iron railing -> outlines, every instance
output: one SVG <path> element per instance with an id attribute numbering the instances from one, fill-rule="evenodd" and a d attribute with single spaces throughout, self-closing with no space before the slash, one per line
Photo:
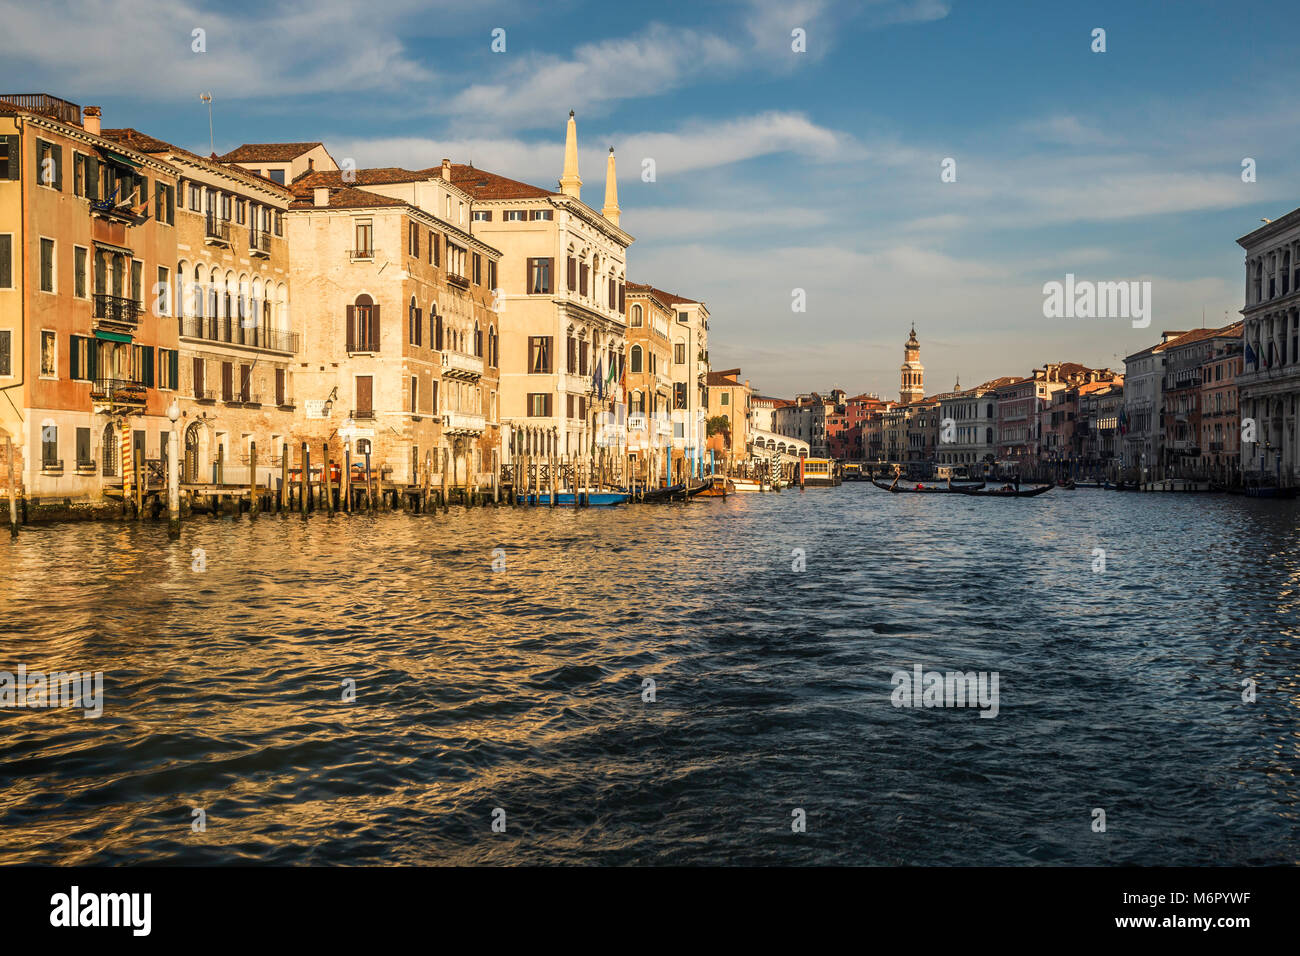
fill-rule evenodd
<path id="1" fill-rule="evenodd" d="M 349 257 L 351 260 L 374 259 L 374 248 L 368 248 L 366 249 L 359 249 L 349 250 Z"/>
<path id="2" fill-rule="evenodd" d="M 93 380 L 91 387 L 91 395 L 92 399 L 107 401 L 114 404 L 133 405 L 143 406 L 146 402 L 147 393 L 146 388 L 142 383 L 121 379 L 105 378 Z"/>
<path id="3" fill-rule="evenodd" d="M 218 218 L 212 210 L 206 214 L 205 223 L 205 237 L 209 239 L 215 239 L 226 243 L 230 243 L 230 226 L 228 222 Z"/>
<path id="4" fill-rule="evenodd" d="M 94 297 L 94 319 L 103 320 L 126 326 L 134 327 L 138 324 L 143 308 L 141 303 L 133 299 L 123 297 L 96 293 Z"/>
<path id="5" fill-rule="evenodd" d="M 266 255 L 269 256 L 270 250 L 270 235 L 265 231 L 257 229 L 250 229 L 249 238 L 249 245 L 250 253 Z"/>
<path id="6" fill-rule="evenodd" d="M 48 94 L 0 94 L 0 99 L 10 102 L 22 108 L 48 116 L 73 126 L 82 126 L 81 109 L 77 104 Z"/>
<path id="7" fill-rule="evenodd" d="M 351 410 L 349 417 L 355 420 L 370 420 L 375 418 L 375 412 L 373 408 L 370 409 L 361 409 Z"/>
<path id="8" fill-rule="evenodd" d="M 191 316 L 180 319 L 180 335 L 214 342 L 246 346 L 288 353 L 298 353 L 300 345 L 300 334 L 261 325 L 245 326 L 243 322 L 228 318 L 223 319 L 196 317 Z"/>

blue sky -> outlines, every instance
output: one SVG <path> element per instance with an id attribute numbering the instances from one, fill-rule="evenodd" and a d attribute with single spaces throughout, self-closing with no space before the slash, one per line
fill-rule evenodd
<path id="1" fill-rule="evenodd" d="M 709 303 L 713 367 L 738 366 L 758 389 L 780 395 L 834 386 L 895 395 L 907 327 L 915 321 L 931 393 L 1062 360 L 1117 367 L 1158 332 L 1236 320 L 1244 285 L 1238 237 L 1300 204 L 1300 144 L 1293 113 L 1300 72 L 1291 42 L 1293 4 L 1202 2 L 998 2 L 994 0 L 747 0 L 690 4 L 257 2 L 206 8 L 172 0 L 56 0 L 40 7 L 0 0 L 5 91 L 45 91 L 104 108 L 106 126 L 128 125 L 206 153 L 209 123 L 198 93 L 213 92 L 217 152 L 243 142 L 317 140 L 359 164 L 425 167 L 446 156 L 549 187 L 559 178 L 567 110 L 577 110 L 585 200 L 600 207 L 607 146 L 617 147 L 623 226 L 637 238 L 629 253 L 629 276 Z M 1144 331 L 1121 319 L 1045 319 L 1042 286 L 1067 274 L 1098 281 L 1151 280 L 1154 319 Z M 940 182 L 940 162 L 955 159 L 957 182 Z M 1106 30 L 1106 53 L 1091 52 L 1093 28 Z M 1240 180 L 1245 156 L 1257 162 L 1257 182 Z M 806 290 L 807 313 L 790 311 L 795 288 Z M 807 31 L 806 53 L 790 50 L 795 27 Z M 506 52 L 490 51 L 494 28 L 506 30 Z M 191 52 L 195 28 L 206 30 L 206 53 Z M 656 181 L 641 181 L 643 159 L 655 159 Z"/>

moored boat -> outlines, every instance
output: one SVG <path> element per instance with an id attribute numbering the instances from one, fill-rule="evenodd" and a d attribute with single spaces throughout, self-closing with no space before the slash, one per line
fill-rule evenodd
<path id="1" fill-rule="evenodd" d="M 629 501 L 629 494 L 622 492 L 595 492 L 587 493 L 559 492 L 556 497 L 556 506 L 576 506 L 580 495 L 583 504 L 591 506 L 613 506 Z M 517 494 L 517 499 L 520 504 L 531 504 L 549 506 L 552 498 L 548 492 L 530 495 Z"/>
<path id="2" fill-rule="evenodd" d="M 1052 490 L 1053 485 L 1049 484 L 1019 488 L 1012 484 L 1004 484 L 1000 486 L 964 489 L 959 489 L 960 493 L 975 497 L 1034 497 Z"/>
<path id="3" fill-rule="evenodd" d="M 966 484 L 934 483 L 928 484 L 924 482 L 901 484 L 896 480 L 891 483 L 873 479 L 872 483 L 877 487 L 893 493 L 954 493 L 983 488 L 985 483 L 981 482 Z"/>

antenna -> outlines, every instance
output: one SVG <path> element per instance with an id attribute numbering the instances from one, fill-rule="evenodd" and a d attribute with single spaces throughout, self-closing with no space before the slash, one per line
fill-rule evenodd
<path id="1" fill-rule="evenodd" d="M 212 155 L 215 155 L 215 150 L 213 130 L 212 103 L 212 95 L 210 92 L 200 94 L 200 100 L 207 104 L 209 115 L 210 139 L 210 150 Z"/>

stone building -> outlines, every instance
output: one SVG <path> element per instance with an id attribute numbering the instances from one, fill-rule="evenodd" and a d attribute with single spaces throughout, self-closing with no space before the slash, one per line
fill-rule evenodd
<path id="1" fill-rule="evenodd" d="M 474 236 L 502 251 L 498 298 L 501 311 L 501 380 L 503 421 L 528 434 L 534 454 L 588 454 L 596 442 L 600 413 L 610 422 L 623 422 L 626 409 L 622 385 L 626 364 L 626 293 L 627 251 L 634 238 L 621 229 L 613 148 L 607 161 L 605 201 L 600 213 L 582 201 L 578 164 L 576 123 L 570 112 L 559 192 L 537 187 L 469 166 L 444 162 L 442 176 L 469 196 L 469 229 Z M 621 429 L 605 427 L 602 434 L 616 443 L 612 453 L 622 455 Z"/>
<path id="2" fill-rule="evenodd" d="M 924 367 L 919 359 L 920 347 L 913 324 L 905 349 L 904 362 L 900 369 L 900 404 L 906 404 L 924 399 Z"/>
<path id="3" fill-rule="evenodd" d="M 1122 466 L 1139 480 L 1159 477 L 1159 465 L 1162 459 L 1162 419 L 1165 346 L 1186 332 L 1168 330 L 1161 333 L 1161 341 L 1126 357 L 1124 377 L 1124 424 Z"/>
<path id="4" fill-rule="evenodd" d="M 272 487 L 281 448 L 293 430 L 295 412 L 293 374 L 301 339 L 289 322 L 289 257 L 283 217 L 294 194 L 287 188 L 239 168 L 209 160 L 132 128 L 104 130 L 104 136 L 174 166 L 181 175 L 175 205 L 177 251 L 174 306 L 180 343 L 179 378 L 184 482 L 248 482 L 252 451 L 256 451 L 259 484 Z"/>
<path id="5" fill-rule="evenodd" d="M 996 459 L 997 407 L 996 389 L 1013 381 L 1005 376 L 966 390 L 955 387 L 954 392 L 941 398 L 939 413 L 941 427 L 937 458 L 939 465 L 966 465 L 970 475 L 983 474 L 983 465 L 990 464 Z M 952 421 L 951 441 L 944 440 L 945 433 L 943 427 L 946 420 Z"/>
<path id="6" fill-rule="evenodd" d="M 1239 333 L 1236 338 L 1222 338 L 1215 341 L 1202 366 L 1201 377 L 1201 470 L 1213 480 L 1223 483 L 1236 484 L 1240 481 L 1241 462 L 1241 420 L 1237 379 L 1243 367 L 1243 343 Z M 1237 323 L 1236 327 L 1240 333 L 1244 323 Z"/>
<path id="7" fill-rule="evenodd" d="M 97 500 L 105 488 L 122 488 L 132 458 L 140 460 L 149 486 L 160 487 L 164 479 L 170 421 L 164 413 L 176 394 L 179 358 L 177 324 L 172 312 L 174 272 L 177 260 L 177 170 L 169 163 L 103 135 L 100 110 L 44 94 L 0 95 L 0 393 L 0 428 L 15 442 L 15 482 L 30 496 Z"/>
<path id="8" fill-rule="evenodd" d="M 1217 351 L 1234 342 L 1240 342 L 1242 329 L 1241 322 L 1221 329 L 1195 329 L 1166 343 L 1163 352 L 1165 357 L 1161 390 L 1161 468 L 1163 474 L 1175 477 L 1203 478 L 1203 459 L 1207 450 L 1202 446 L 1204 399 L 1203 374 L 1205 366 Z"/>
<path id="9" fill-rule="evenodd" d="M 753 427 L 751 403 L 752 390 L 748 381 L 740 381 L 740 368 L 708 373 L 708 406 L 715 415 L 727 419 L 731 453 L 734 459 L 749 458 Z"/>
<path id="10" fill-rule="evenodd" d="M 1296 435 L 1300 400 L 1300 208 L 1266 224 L 1236 240 L 1245 251 L 1246 285 L 1243 315 L 1243 367 L 1237 378 L 1243 424 L 1249 419 L 1255 426 L 1255 441 L 1241 448 L 1241 467 L 1248 480 L 1270 480 L 1291 486 L 1300 474 L 1300 436 Z"/>
<path id="11" fill-rule="evenodd" d="M 357 462 L 363 441 L 370 444 L 372 466 L 392 481 L 419 483 L 428 471 L 435 486 L 442 480 L 443 460 L 449 461 L 448 484 L 487 487 L 500 445 L 498 377 L 501 335 L 492 292 L 500 259 L 500 251 L 463 229 L 460 221 L 437 217 L 428 209 L 463 202 L 462 194 L 443 185 L 439 203 L 427 196 L 418 204 L 383 193 L 390 190 L 410 195 L 415 185 L 435 188 L 428 173 L 402 175 L 405 171 L 355 170 L 355 185 L 344 185 L 338 173 L 311 173 L 294 183 L 295 199 L 285 217 L 296 312 L 310 318 L 302 326 L 302 350 L 294 387 L 299 410 L 295 440 L 307 441 L 315 464 L 326 441 L 336 461 L 349 449 Z"/>
<path id="12" fill-rule="evenodd" d="M 218 162 L 237 166 L 280 185 L 287 186 L 310 172 L 338 170 L 338 165 L 321 142 L 308 143 L 277 143 L 245 144 L 217 158 Z"/>
<path id="13" fill-rule="evenodd" d="M 628 406 L 627 427 L 628 451 L 635 461 L 638 476 L 644 480 L 649 475 L 647 463 L 654 449 L 662 450 L 672 446 L 671 414 L 674 398 L 670 330 L 675 314 L 671 305 L 650 286 L 628 283 L 626 288 L 628 361 L 626 367 L 626 385 Z"/>

